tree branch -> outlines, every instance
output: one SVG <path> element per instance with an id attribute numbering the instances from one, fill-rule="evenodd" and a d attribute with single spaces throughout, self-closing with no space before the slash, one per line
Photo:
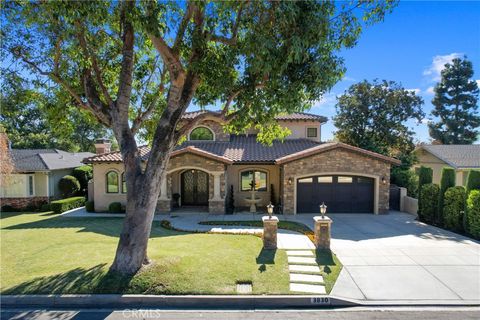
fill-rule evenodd
<path id="1" fill-rule="evenodd" d="M 186 28 L 193 14 L 193 6 L 192 2 L 189 1 L 185 12 L 179 27 L 177 33 L 172 50 L 173 54 L 178 54 L 181 44 L 182 44 Z"/>
<path id="2" fill-rule="evenodd" d="M 246 4 L 250 1 L 241 1 L 237 13 L 235 22 L 232 28 L 232 34 L 230 38 L 223 36 L 212 34 L 211 33 L 210 39 L 213 41 L 222 43 L 226 45 L 230 45 L 232 46 L 236 44 L 237 40 L 238 30 L 244 6 L 244 4 Z"/>

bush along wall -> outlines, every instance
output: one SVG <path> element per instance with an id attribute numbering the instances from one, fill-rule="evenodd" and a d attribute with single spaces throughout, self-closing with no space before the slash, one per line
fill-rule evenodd
<path id="1" fill-rule="evenodd" d="M 442 219 L 444 223 L 444 228 L 457 232 L 463 232 L 463 217 L 465 213 L 465 188 L 462 186 L 458 186 L 454 187 L 448 188 L 444 195 L 444 200 L 443 215 Z"/>
<path id="2" fill-rule="evenodd" d="M 429 184 L 433 182 L 433 169 L 428 167 L 421 166 L 419 169 L 418 176 L 418 193 L 417 197 L 420 201 L 420 191 L 422 186 L 426 184 Z"/>
<path id="3" fill-rule="evenodd" d="M 391 184 L 397 185 L 399 187 L 403 187 L 407 189 L 407 195 L 410 197 L 416 198 L 418 194 L 418 184 L 419 186 L 418 178 L 414 171 L 409 169 L 400 169 L 394 168 L 391 172 Z"/>
<path id="4" fill-rule="evenodd" d="M 59 180 L 58 185 L 59 189 L 62 194 L 62 197 L 66 198 L 71 197 L 77 194 L 80 190 L 80 184 L 76 177 L 69 175 L 65 175 L 67 176 L 64 176 Z"/>
<path id="5" fill-rule="evenodd" d="M 422 185 L 420 192 L 419 201 L 419 207 L 418 211 L 419 219 L 424 222 L 429 223 L 433 223 L 437 209 L 438 201 L 439 189 L 439 185 L 430 183 L 428 184 Z"/>
<path id="6" fill-rule="evenodd" d="M 480 190 L 480 170 L 470 170 L 467 177 L 466 189 L 467 197 L 471 190 L 476 190 L 474 189 Z"/>
<path id="7" fill-rule="evenodd" d="M 480 190 L 473 190 L 469 193 L 466 204 L 467 225 L 468 225 L 467 229 L 467 233 L 476 239 L 480 239 Z"/>
<path id="8" fill-rule="evenodd" d="M 87 190 L 88 186 L 88 181 L 93 178 L 93 171 L 92 167 L 88 165 L 84 165 L 84 166 L 77 167 L 73 169 L 72 174 L 78 181 L 80 184 L 80 191 L 82 195 L 86 195 Z"/>
<path id="9" fill-rule="evenodd" d="M 440 191 L 438 199 L 437 214 L 434 223 L 440 226 L 444 225 L 443 224 L 443 216 L 442 212 L 444 205 L 444 199 L 445 193 L 447 189 L 455 186 L 455 169 L 448 167 L 442 169 L 440 185 Z"/>
<path id="10" fill-rule="evenodd" d="M 69 198 L 53 201 L 50 204 L 50 210 L 54 211 L 56 213 L 60 213 L 76 208 L 83 206 L 85 203 L 85 197 L 73 197 Z"/>

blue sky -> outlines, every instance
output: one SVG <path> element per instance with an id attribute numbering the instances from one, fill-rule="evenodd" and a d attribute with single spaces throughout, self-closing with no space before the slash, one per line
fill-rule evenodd
<path id="1" fill-rule="evenodd" d="M 332 138 L 335 129 L 330 118 L 335 114 L 335 107 L 336 95 L 343 93 L 350 85 L 363 79 L 372 80 L 376 78 L 398 81 L 407 89 L 415 89 L 423 97 L 425 104 L 423 108 L 428 118 L 432 108 L 431 102 L 432 96 L 431 89 L 439 78 L 439 73 L 443 65 L 454 57 L 466 55 L 472 61 L 475 73 L 474 78 L 480 80 L 480 1 L 465 2 L 453 1 L 401 1 L 391 14 L 386 17 L 384 22 L 366 28 L 356 47 L 341 53 L 344 58 L 347 69 L 346 77 L 334 87 L 330 93 L 312 107 L 311 112 L 329 117 L 329 121 L 322 129 L 323 139 L 327 140 Z M 426 123 L 416 125 L 412 123 L 411 125 L 418 141 L 429 141 L 428 128 Z"/>

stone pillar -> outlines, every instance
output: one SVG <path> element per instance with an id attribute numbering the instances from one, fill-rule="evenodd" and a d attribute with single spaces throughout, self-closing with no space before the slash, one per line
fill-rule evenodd
<path id="1" fill-rule="evenodd" d="M 169 200 L 168 196 L 167 185 L 167 178 L 166 176 L 161 180 L 161 184 L 160 195 L 159 200 Z"/>
<path id="2" fill-rule="evenodd" d="M 331 229 L 331 225 L 332 221 L 329 217 L 325 216 L 323 218 L 320 216 L 316 216 L 313 218 L 315 223 L 314 230 L 314 242 L 317 249 L 330 249 Z"/>
<path id="3" fill-rule="evenodd" d="M 277 247 L 277 225 L 279 220 L 276 216 L 272 216 L 271 218 L 268 216 L 263 216 L 262 219 L 264 228 L 263 233 L 263 248 L 266 249 L 276 249 Z"/>
<path id="4" fill-rule="evenodd" d="M 213 198 L 210 200 L 216 200 L 214 201 L 222 200 L 221 197 L 221 177 L 222 173 L 220 173 L 214 172 L 216 173 L 212 173 L 214 177 L 213 194 Z"/>

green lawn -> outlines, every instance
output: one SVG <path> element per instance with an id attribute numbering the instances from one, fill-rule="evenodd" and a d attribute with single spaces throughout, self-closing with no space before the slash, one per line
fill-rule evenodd
<path id="1" fill-rule="evenodd" d="M 289 294 L 289 279 L 286 255 L 284 251 L 262 250 L 262 240 L 256 236 L 236 235 L 192 234 L 173 231 L 161 228 L 158 222 L 154 222 L 149 247 L 149 257 L 155 261 L 153 265 L 131 278 L 120 277 L 108 272 L 108 265 L 112 262 L 122 222 L 122 218 L 84 218 L 64 217 L 48 213 L 1 213 L 1 276 L 0 289 L 3 294 L 91 293 L 193 294 L 235 294 L 235 281 L 253 281 L 253 294 Z"/>
<path id="2" fill-rule="evenodd" d="M 333 252 L 329 250 L 316 250 L 316 261 L 320 268 L 324 280 L 327 293 L 329 294 L 343 266 L 339 260 Z M 313 243 L 314 233 L 307 225 L 293 221 L 279 221 L 278 228 L 282 229 L 295 231 L 306 235 Z M 244 226 L 263 227 L 263 221 L 205 221 L 199 223 L 205 225 L 217 225 Z"/>

